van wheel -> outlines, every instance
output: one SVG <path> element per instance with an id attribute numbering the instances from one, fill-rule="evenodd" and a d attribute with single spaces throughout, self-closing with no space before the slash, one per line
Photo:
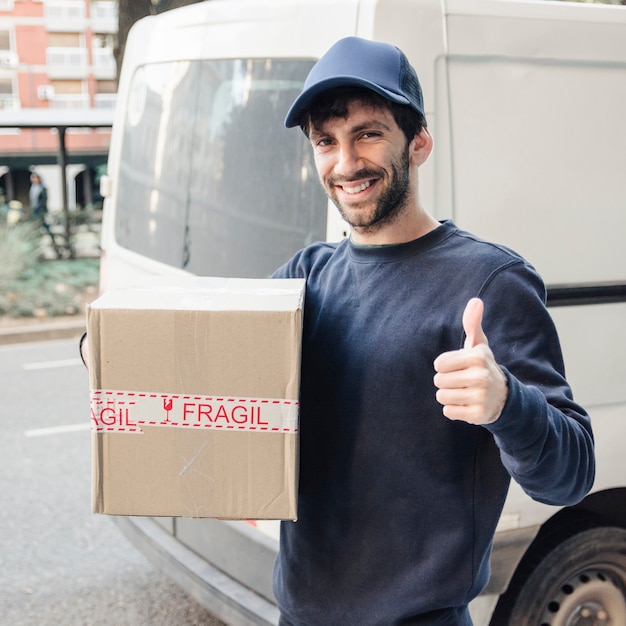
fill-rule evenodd
<path id="1" fill-rule="evenodd" d="M 510 610 L 509 626 L 603 626 L 626 625 L 626 529 L 611 527 L 586 530 L 570 537 L 545 555 L 533 569 L 517 595 Z"/>

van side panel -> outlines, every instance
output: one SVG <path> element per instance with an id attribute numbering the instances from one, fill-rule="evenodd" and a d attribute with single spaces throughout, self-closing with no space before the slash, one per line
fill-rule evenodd
<path id="1" fill-rule="evenodd" d="M 447 17 L 449 50 L 447 66 L 450 104 L 450 127 L 453 180 L 453 215 L 458 224 L 489 239 L 509 245 L 532 261 L 549 285 L 618 282 L 626 283 L 626 263 L 623 250 L 623 234 L 626 230 L 626 180 L 623 173 L 622 158 L 626 133 L 626 60 L 626 11 L 620 14 L 622 20 L 584 22 L 590 12 L 564 11 L 559 20 L 545 20 L 542 4 L 526 4 L 520 16 L 514 10 L 519 3 L 499 3 L 512 8 L 509 15 L 452 14 Z"/>

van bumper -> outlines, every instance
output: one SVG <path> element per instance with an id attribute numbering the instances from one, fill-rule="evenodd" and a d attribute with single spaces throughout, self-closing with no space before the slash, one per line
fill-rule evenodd
<path id="1" fill-rule="evenodd" d="M 131 543 L 159 570 L 164 572 L 182 589 L 218 618 L 232 626 L 277 626 L 279 619 L 279 612 L 275 604 L 218 568 L 176 538 L 151 517 L 135 517 L 113 516 L 114 522 Z M 487 625 L 500 595 L 505 592 L 520 561 L 539 530 L 539 525 L 496 533 L 491 561 L 492 574 L 486 588 L 470 607 L 473 619 L 477 626 Z M 259 546 L 252 536 L 247 537 L 227 522 L 214 522 L 222 535 L 217 539 L 225 553 L 238 551 L 230 547 L 236 543 L 247 552 L 261 551 L 258 558 L 247 564 L 246 575 L 252 580 L 271 579 L 271 564 L 275 556 L 275 549 L 267 546 Z M 252 573 L 249 568 L 256 568 Z"/>

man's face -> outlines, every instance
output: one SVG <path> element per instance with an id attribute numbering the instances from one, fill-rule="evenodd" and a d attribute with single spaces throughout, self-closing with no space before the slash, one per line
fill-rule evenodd
<path id="1" fill-rule="evenodd" d="M 406 138 L 388 109 L 375 107 L 354 100 L 348 107 L 347 117 L 332 118 L 318 126 L 312 126 L 309 135 L 313 147 L 317 171 L 326 193 L 339 210 L 343 218 L 354 228 L 366 231 L 374 231 L 391 222 L 407 207 L 410 199 L 409 150 Z"/>

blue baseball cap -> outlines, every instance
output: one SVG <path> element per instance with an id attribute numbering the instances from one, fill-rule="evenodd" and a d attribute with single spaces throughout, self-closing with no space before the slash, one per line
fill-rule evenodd
<path id="1" fill-rule="evenodd" d="M 368 88 L 391 101 L 408 106 L 424 116 L 422 91 L 417 75 L 404 53 L 398 48 L 390 44 L 372 41 L 356 37 L 347 37 L 336 42 L 315 64 L 306 78 L 302 91 L 293 103 L 285 119 L 285 126 L 289 128 L 300 125 L 313 100 L 323 92 L 336 87 L 357 86 Z"/>

